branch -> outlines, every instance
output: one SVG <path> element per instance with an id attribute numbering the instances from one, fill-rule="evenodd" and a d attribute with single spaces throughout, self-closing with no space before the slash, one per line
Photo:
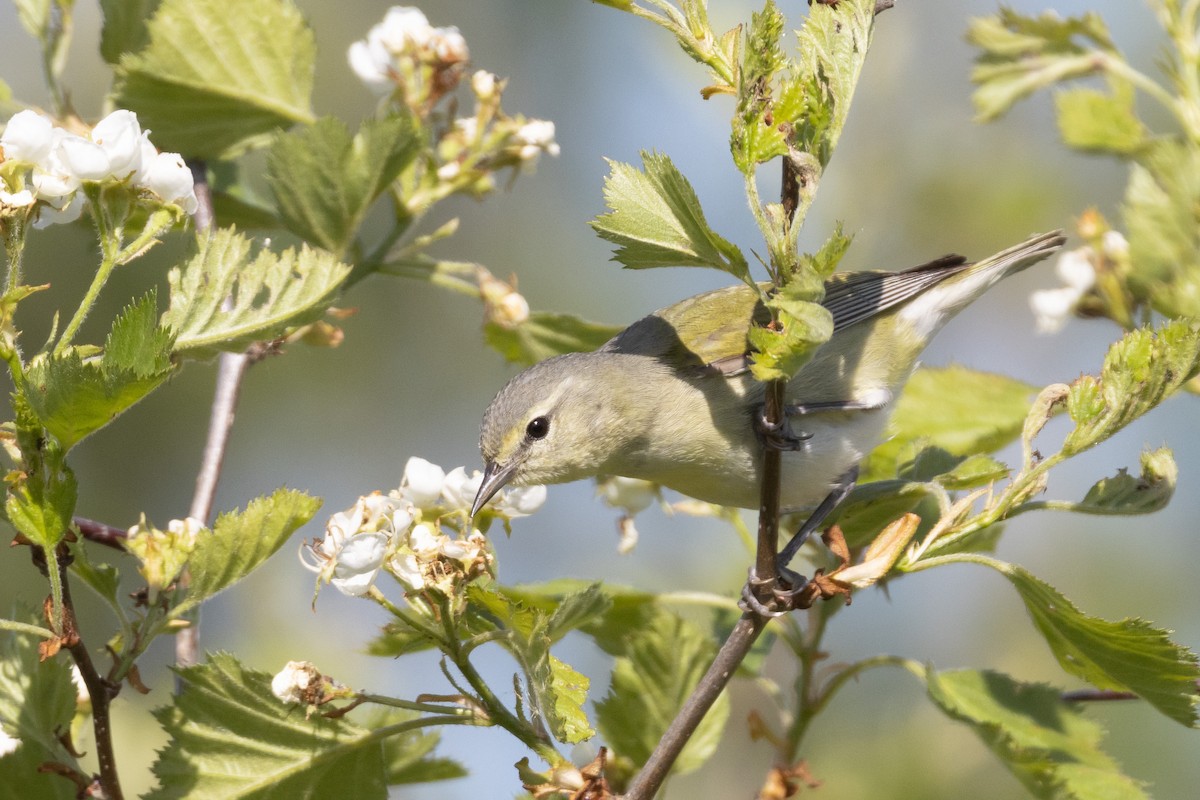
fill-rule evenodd
<path id="1" fill-rule="evenodd" d="M 249 359 L 246 354 L 222 353 L 219 358 L 217 379 L 202 462 L 188 516 L 207 524 L 211 516 L 214 498 L 235 414 L 240 387 Z M 191 162 L 198 205 L 194 219 L 198 235 L 209 235 L 215 220 L 211 190 L 208 184 L 205 162 Z M 187 666 L 197 663 L 199 651 L 199 634 L 198 619 L 193 618 L 190 625 L 176 633 L 176 666 Z M 185 570 L 180 577 L 180 586 L 185 589 L 190 579 Z"/>
<path id="2" fill-rule="evenodd" d="M 123 800 L 123 793 L 120 785 L 112 739 L 111 712 L 111 700 L 119 691 L 119 685 L 114 685 L 101 677 L 95 667 L 88 649 L 79 635 L 69 588 L 67 566 L 70 557 L 64 548 L 59 551 L 55 567 L 60 572 L 64 613 L 64 628 L 60 641 L 66 648 L 77 665 L 91 700 L 96 754 L 100 775 L 100 782 L 107 800 Z"/>
<path id="3" fill-rule="evenodd" d="M 118 528 L 87 518 L 77 516 L 72 519 L 73 524 L 79 531 L 82 536 L 87 540 L 124 552 L 124 542 L 127 537 L 126 529 Z"/>

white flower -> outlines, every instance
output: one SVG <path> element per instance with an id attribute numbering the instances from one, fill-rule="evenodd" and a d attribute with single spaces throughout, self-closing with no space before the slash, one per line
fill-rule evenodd
<path id="1" fill-rule="evenodd" d="M 400 489 L 401 496 L 418 508 L 427 508 L 437 505 L 442 494 L 443 486 L 447 476 L 440 466 L 418 457 L 410 457 L 406 463 Z"/>
<path id="2" fill-rule="evenodd" d="M 495 96 L 497 88 L 497 76 L 486 70 L 478 70 L 471 76 L 471 86 L 474 93 L 479 101 L 486 101 L 491 99 Z"/>
<path id="3" fill-rule="evenodd" d="M 20 739 L 8 733 L 4 726 L 0 724 L 0 758 L 15 752 L 21 743 Z"/>
<path id="4" fill-rule="evenodd" d="M 367 87 L 379 93 L 386 93 L 394 83 L 392 61 L 390 55 L 382 45 L 369 41 L 355 41 L 348 50 L 348 61 L 352 70 Z"/>
<path id="5" fill-rule="evenodd" d="M 519 149 L 518 156 L 522 161 L 531 162 L 538 157 L 541 152 L 545 152 L 552 156 L 558 156 L 560 152 L 560 147 L 555 141 L 555 125 L 552 121 L 534 119 L 527 122 L 518 129 L 515 135 Z"/>
<path id="6" fill-rule="evenodd" d="M 1129 251 L 1129 244 L 1125 237 L 1119 232 L 1114 230 L 1109 230 L 1102 235 L 1101 248 L 1106 255 L 1112 258 L 1117 258 L 1127 255 Z"/>
<path id="7" fill-rule="evenodd" d="M 53 224 L 65 224 L 73 222 L 81 216 L 85 200 L 84 196 L 80 193 L 76 193 L 60 208 L 50 203 L 44 203 L 37 208 L 38 216 L 34 223 L 35 229 L 41 229 Z"/>
<path id="8" fill-rule="evenodd" d="M 423 565 L 415 554 L 396 554 L 389 563 L 390 568 L 395 577 L 413 591 L 419 592 L 425 588 L 426 584 Z"/>
<path id="9" fill-rule="evenodd" d="M 435 558 L 441 550 L 444 540 L 449 538 L 437 532 L 433 526 L 425 523 L 415 525 L 408 537 L 408 545 L 416 557 L 425 561 Z"/>
<path id="10" fill-rule="evenodd" d="M 206 528 L 205 524 L 201 521 L 192 517 L 188 517 L 182 520 L 170 520 L 167 527 L 168 532 L 185 539 L 190 544 L 195 544 L 198 533 Z"/>
<path id="11" fill-rule="evenodd" d="M 639 539 L 639 533 L 635 526 L 633 517 L 628 515 L 624 515 L 619 518 L 617 525 L 619 537 L 617 551 L 619 555 L 627 555 L 635 549 Z"/>
<path id="12" fill-rule="evenodd" d="M 1092 248 L 1086 246 L 1062 253 L 1056 264 L 1056 272 L 1065 285 L 1054 289 L 1034 291 L 1030 298 L 1030 305 L 1036 316 L 1037 330 L 1042 333 L 1054 333 L 1061 329 L 1080 301 L 1095 284 L 1096 274 L 1093 259 L 1095 254 Z"/>
<path id="13" fill-rule="evenodd" d="M 10 193 L 0 188 L 0 206 L 12 208 L 21 208 L 33 205 L 37 201 L 31 192 L 27 189 L 14 193 Z"/>
<path id="14" fill-rule="evenodd" d="M 136 114 L 131 111 L 119 109 L 111 113 L 95 125 L 90 135 L 91 140 L 100 147 L 109 161 L 109 176 L 122 180 L 139 171 L 143 150 L 142 146 L 143 136 Z"/>
<path id="15" fill-rule="evenodd" d="M 427 47 L 432 51 L 438 61 L 444 64 L 456 64 L 469 60 L 469 51 L 465 39 L 457 28 L 452 26 L 433 29 Z"/>
<path id="16" fill-rule="evenodd" d="M 335 565 L 330 583 L 344 594 L 351 596 L 360 596 L 366 593 L 372 584 L 385 559 L 389 538 L 386 533 L 361 533 L 349 538 L 338 551 L 335 557 Z"/>
<path id="17" fill-rule="evenodd" d="M 658 485 L 644 480 L 618 476 L 610 476 L 597 481 L 597 492 L 605 503 L 612 507 L 621 508 L 629 514 L 635 514 L 649 507 L 659 496 Z"/>
<path id="18" fill-rule="evenodd" d="M 62 157 L 60 145 L 68 138 L 78 138 L 60 128 L 54 128 L 51 134 L 51 146 L 44 156 L 36 161 L 31 176 L 34 191 L 38 198 L 60 206 L 54 202 L 65 197 L 80 187 L 81 179 L 69 169 Z"/>
<path id="19" fill-rule="evenodd" d="M 305 661 L 289 661 L 282 670 L 273 677 L 271 684 L 272 693 L 283 703 L 294 703 L 305 702 L 311 687 L 319 686 L 323 677 L 313 663 Z"/>
<path id="20" fill-rule="evenodd" d="M 439 180 L 444 181 L 451 181 L 458 177 L 461 172 L 461 165 L 456 161 L 452 161 L 443 165 L 437 169 L 436 174 Z"/>
<path id="21" fill-rule="evenodd" d="M 495 504 L 498 513 L 511 519 L 529 515 L 541 508 L 547 498 L 547 488 L 543 485 L 525 487 L 512 487 L 501 492 L 499 499 Z"/>
<path id="22" fill-rule="evenodd" d="M 476 470 L 468 477 L 465 468 L 460 466 L 456 468 L 446 475 L 442 493 L 451 508 L 469 510 L 472 505 L 482 483 L 483 479 L 482 473 Z"/>
<path id="23" fill-rule="evenodd" d="M 376 39 L 392 53 L 400 53 L 412 46 L 419 48 L 425 46 L 433 35 L 434 31 L 423 11 L 415 7 L 392 6 L 386 13 L 382 22 L 373 27 L 367 37 Z"/>
<path id="24" fill-rule="evenodd" d="M 198 203 L 194 189 L 194 177 L 191 170 L 180 155 L 175 153 L 158 153 L 147 163 L 143 163 L 136 180 L 139 184 L 160 197 L 167 203 L 178 205 L 188 214 L 195 213 Z"/>
<path id="25" fill-rule="evenodd" d="M 3 159 L 8 160 L 15 160 L 33 163 L 39 162 L 47 156 L 53 144 L 52 133 L 55 126 L 50 118 L 30 110 L 24 110 L 15 114 L 8 122 L 0 139 L 0 146 L 3 150 Z"/>
<path id="26" fill-rule="evenodd" d="M 414 507 L 405 500 L 404 505 L 397 507 L 392 511 L 391 520 L 392 531 L 397 534 L 402 534 L 410 528 L 419 512 Z"/>
<path id="27" fill-rule="evenodd" d="M 455 130 L 464 141 L 468 143 L 473 143 L 478 138 L 479 132 L 478 121 L 476 117 L 466 117 L 456 119 L 454 125 Z"/>

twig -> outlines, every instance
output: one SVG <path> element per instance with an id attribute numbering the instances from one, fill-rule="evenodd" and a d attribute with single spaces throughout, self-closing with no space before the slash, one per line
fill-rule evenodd
<path id="1" fill-rule="evenodd" d="M 713 663 L 694 689 L 634 780 L 625 796 L 626 800 L 650 800 L 658 790 L 682 750 L 770 620 L 751 611 L 743 615 L 719 650 Z M 775 583 L 782 468 L 782 451 L 768 445 L 764 449 L 758 532 L 753 586 L 764 605 L 770 601 Z M 799 205 L 800 182 L 795 161 L 784 157 L 781 194 L 783 206 L 790 226 Z M 763 420 L 767 427 L 781 427 L 783 422 L 785 382 L 777 380 L 767 384 Z"/>
<path id="2" fill-rule="evenodd" d="M 126 529 L 117 528 L 91 519 L 76 516 L 72 518 L 74 525 L 85 539 L 124 552 L 124 542 L 127 537 Z"/>
<path id="3" fill-rule="evenodd" d="M 241 383 L 250 358 L 245 354 L 222 353 L 219 358 L 217 379 L 202 462 L 188 516 L 207 524 L 210 518 L 218 482 L 235 414 Z M 205 162 L 198 161 L 191 164 L 198 203 L 194 221 L 198 235 L 209 235 L 214 223 L 214 214 L 211 190 L 207 182 Z M 193 618 L 190 625 L 176 633 L 175 653 L 177 666 L 187 666 L 197 663 L 199 651 L 199 632 L 198 619 Z M 186 571 L 180 577 L 181 586 L 186 587 L 189 578 Z"/>
<path id="4" fill-rule="evenodd" d="M 1097 702 L 1135 700 L 1140 699 L 1138 695 L 1132 692 L 1108 690 L 1085 689 L 1060 693 L 1060 699 L 1064 702 L 1070 703 L 1079 702 Z"/>
<path id="5" fill-rule="evenodd" d="M 123 800 L 123 795 L 119 780 L 112 738 L 111 715 L 111 701 L 120 689 L 102 678 L 97 671 L 87 648 L 78 633 L 69 587 L 65 548 L 54 565 L 61 577 L 64 617 L 64 630 L 61 640 L 77 665 L 91 700 L 96 754 L 100 775 L 100 783 L 108 800 Z"/>
<path id="6" fill-rule="evenodd" d="M 624 796 L 625 800 L 650 800 L 663 782 L 679 754 L 770 620 L 748 611 L 740 619 L 719 651 L 711 666 L 687 700 Z"/>

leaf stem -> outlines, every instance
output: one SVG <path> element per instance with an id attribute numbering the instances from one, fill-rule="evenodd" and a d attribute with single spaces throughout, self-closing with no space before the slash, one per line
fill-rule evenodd
<path id="1" fill-rule="evenodd" d="M 80 327 L 89 314 L 106 282 L 117 265 L 116 252 L 109 252 L 112 248 L 104 247 L 104 254 L 100 265 L 82 301 L 61 336 L 54 350 L 54 355 L 62 355 L 71 344 Z M 105 231 L 101 231 L 102 239 L 105 235 Z"/>
<path id="2" fill-rule="evenodd" d="M 37 636 L 46 639 L 52 639 L 57 636 L 52 630 L 36 625 L 0 618 L 0 630 L 8 630 L 19 633 L 23 633 Z"/>

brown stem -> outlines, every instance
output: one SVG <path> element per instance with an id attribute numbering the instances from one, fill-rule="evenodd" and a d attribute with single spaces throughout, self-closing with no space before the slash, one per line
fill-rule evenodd
<path id="1" fill-rule="evenodd" d="M 74 525 L 85 539 L 124 552 L 124 542 L 127 537 L 127 533 L 125 529 L 113 527 L 94 520 L 76 516 L 72 518 Z"/>
<path id="2" fill-rule="evenodd" d="M 111 701 L 121 688 L 103 679 L 97 671 L 88 649 L 79 635 L 69 587 L 65 549 L 56 566 L 60 573 L 64 611 L 64 627 L 62 641 L 78 667 L 83 681 L 91 698 L 95 745 L 101 785 L 108 800 L 123 800 L 123 794 L 118 777 L 111 725 Z"/>
<path id="3" fill-rule="evenodd" d="M 1072 703 L 1077 702 L 1096 702 L 1133 700 L 1140 699 L 1138 695 L 1132 692 L 1108 690 L 1099 690 L 1092 689 L 1063 692 L 1059 698 L 1064 702 Z"/>
<path id="4" fill-rule="evenodd" d="M 719 650 L 711 666 L 686 701 L 624 796 L 627 800 L 650 800 L 658 790 L 682 750 L 770 620 L 751 611 L 743 615 Z M 781 488 L 782 452 L 775 447 L 764 447 L 759 519 L 753 587 L 763 605 L 770 603 L 775 582 Z M 783 206 L 790 226 L 798 207 L 801 184 L 796 164 L 792 159 L 784 158 L 781 194 Z M 763 421 L 768 428 L 781 427 L 784 419 L 784 403 L 785 381 L 771 381 L 766 387 Z"/>
<path id="5" fill-rule="evenodd" d="M 681 751 L 764 629 L 769 619 L 748 611 L 740 619 L 719 651 L 711 666 L 687 700 L 624 796 L 625 800 L 650 800 L 660 787 Z"/>

